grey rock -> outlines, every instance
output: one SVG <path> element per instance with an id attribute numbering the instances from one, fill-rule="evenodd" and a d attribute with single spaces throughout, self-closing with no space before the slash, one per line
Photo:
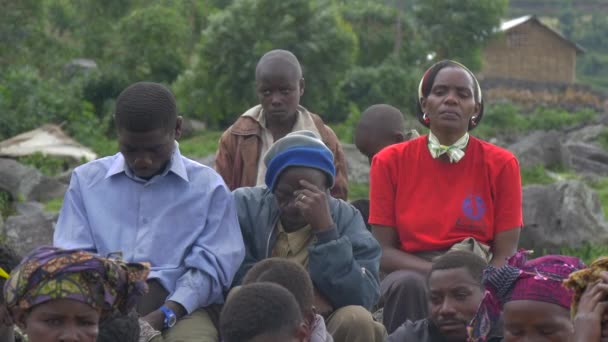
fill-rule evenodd
<path id="1" fill-rule="evenodd" d="M 29 199 L 32 200 L 44 202 L 59 197 L 63 197 L 68 187 L 67 184 L 62 183 L 54 179 L 49 177 L 43 176 L 40 183 L 34 188 Z"/>
<path id="2" fill-rule="evenodd" d="M 536 131 L 531 134 L 522 138 L 517 142 L 507 148 L 516 155 L 522 167 L 526 168 L 541 165 L 548 168 L 555 167 L 569 167 L 571 164 L 571 157 L 569 151 L 562 146 L 561 140 L 562 134 L 556 131 L 551 131 L 547 132 L 541 131 Z"/>
<path id="3" fill-rule="evenodd" d="M 16 253 L 20 255 L 25 255 L 38 246 L 47 245 L 51 245 L 53 236 L 54 226 L 57 218 L 57 214 L 39 213 L 31 215 L 23 215 L 11 216 L 7 218 L 3 231 L 4 236 L 8 245 L 12 246 Z"/>
<path id="4" fill-rule="evenodd" d="M 33 168 L 25 166 L 11 159 L 0 158 L 0 189 L 2 189 L 9 192 L 14 199 L 28 199 L 36 186 L 40 183 L 43 176 L 40 172 Z"/>
<path id="5" fill-rule="evenodd" d="M 68 170 L 63 172 L 56 176 L 52 178 L 60 183 L 66 184 L 66 185 L 70 183 L 71 177 L 73 170 L 74 169 L 70 169 Z"/>
<path id="6" fill-rule="evenodd" d="M 596 145 L 582 142 L 580 143 L 569 143 L 565 145 L 572 157 L 572 166 L 576 172 L 584 174 L 591 174 L 601 176 L 608 176 L 608 152 Z"/>
<path id="7" fill-rule="evenodd" d="M 18 215 L 28 216 L 30 215 L 43 214 L 45 210 L 45 208 L 43 204 L 38 202 L 19 202 L 15 204 L 15 210 Z"/>
<path id="8" fill-rule="evenodd" d="M 14 200 L 23 201 L 44 201 L 63 196 L 67 188 L 67 186 L 49 177 L 46 177 L 34 168 L 21 164 L 12 159 L 0 158 L 0 189 L 4 190 L 9 192 Z"/>
<path id="9" fill-rule="evenodd" d="M 215 154 L 212 154 L 202 158 L 198 158 L 192 159 L 195 161 L 199 163 L 209 167 L 214 168 L 215 164 Z"/>
<path id="10" fill-rule="evenodd" d="M 349 183 L 354 183 L 365 184 L 369 183 L 369 173 L 370 169 L 369 162 L 366 156 L 360 153 L 354 144 L 342 144 L 343 149 L 345 156 L 347 167 L 348 175 L 348 179 Z"/>
<path id="11" fill-rule="evenodd" d="M 182 138 L 186 138 L 191 136 L 199 132 L 205 131 L 207 129 L 207 125 L 204 122 L 184 117 L 182 123 Z"/>
<path id="12" fill-rule="evenodd" d="M 605 125 L 598 124 L 600 125 L 594 125 L 586 126 L 580 129 L 571 132 L 567 134 L 566 141 L 568 143 L 592 143 L 596 140 L 606 127 Z"/>
<path id="13" fill-rule="evenodd" d="M 521 234 L 520 243 L 521 247 L 535 250 L 539 253 L 544 250 L 556 252 L 563 247 L 577 248 L 588 242 L 603 244 L 608 242 L 608 226 L 597 194 L 582 182 L 574 180 L 569 180 L 547 185 L 532 185 L 524 187 L 523 194 L 524 227 Z"/>

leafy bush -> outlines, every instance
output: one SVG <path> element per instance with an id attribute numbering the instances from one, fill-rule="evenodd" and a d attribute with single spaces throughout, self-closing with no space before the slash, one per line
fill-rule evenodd
<path id="1" fill-rule="evenodd" d="M 68 162 L 62 158 L 58 158 L 49 156 L 45 156 L 40 153 L 36 153 L 31 155 L 21 157 L 16 160 L 23 164 L 28 165 L 37 169 L 42 173 L 48 176 L 54 176 L 64 171 L 68 168 Z"/>
<path id="2" fill-rule="evenodd" d="M 533 167 L 527 168 L 521 168 L 522 185 L 539 184 L 550 184 L 556 181 L 548 175 L 545 169 L 542 165 L 538 165 Z"/>
<path id="3" fill-rule="evenodd" d="M 35 68 L 27 67 L 10 68 L 4 73 L 0 75 L 0 124 L 0 138 L 7 138 L 17 134 L 40 126 L 47 123 L 62 124 L 67 133 L 85 145 L 91 144 L 102 135 L 100 123 L 93 111 L 93 106 L 88 102 L 82 101 L 81 82 L 77 80 L 68 83 L 55 79 L 43 79 Z"/>
<path id="4" fill-rule="evenodd" d="M 314 112 L 319 113 L 331 121 L 342 120 L 347 114 L 346 108 L 336 109 L 339 96 L 338 84 L 353 64 L 357 47 L 356 37 L 351 28 L 340 16 L 335 6 L 328 0 L 311 1 L 289 0 L 278 1 L 270 0 L 236 0 L 230 6 L 210 17 L 208 27 L 204 30 L 196 62 L 186 76 L 180 78 L 174 88 L 180 107 L 189 116 L 204 120 L 212 126 L 229 124 L 239 115 L 257 102 L 254 90 L 254 74 L 257 61 L 267 51 L 280 48 L 292 51 L 299 59 L 303 66 L 306 86 L 302 104 Z"/>
<path id="5" fill-rule="evenodd" d="M 136 9 L 120 20 L 118 27 L 119 48 L 114 53 L 121 63 L 121 68 L 129 75 L 131 80 L 150 80 L 168 83 L 173 82 L 185 67 L 187 58 L 186 54 L 188 45 L 190 41 L 190 30 L 188 25 L 176 8 L 158 4 L 147 7 Z"/>
<path id="6" fill-rule="evenodd" d="M 390 58 L 378 66 L 360 67 L 356 67 L 349 71 L 341 85 L 341 89 L 343 100 L 354 103 L 362 110 L 364 110 L 371 105 L 383 103 L 390 104 L 398 108 L 405 113 L 413 113 L 415 108 L 416 96 L 417 91 L 416 84 L 420 76 L 416 70 L 405 67 L 395 58 Z"/>

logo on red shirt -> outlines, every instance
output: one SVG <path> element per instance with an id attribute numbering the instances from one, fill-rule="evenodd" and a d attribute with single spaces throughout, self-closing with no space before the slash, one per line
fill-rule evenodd
<path id="1" fill-rule="evenodd" d="M 476 221 L 481 219 L 484 215 L 486 211 L 486 207 L 485 203 L 481 197 L 477 195 L 468 195 L 464 200 L 462 204 L 462 209 L 463 213 L 468 219 Z"/>

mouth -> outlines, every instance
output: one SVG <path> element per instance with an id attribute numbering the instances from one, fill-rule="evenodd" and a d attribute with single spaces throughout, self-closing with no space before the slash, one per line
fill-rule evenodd
<path id="1" fill-rule="evenodd" d="M 438 322 L 438 329 L 444 333 L 450 333 L 461 332 L 465 329 L 466 325 L 465 323 L 458 321 L 446 321 L 442 322 Z"/>
<path id="2" fill-rule="evenodd" d="M 458 119 L 461 117 L 460 113 L 459 113 L 455 111 L 447 110 L 439 113 L 439 116 L 446 119 Z"/>

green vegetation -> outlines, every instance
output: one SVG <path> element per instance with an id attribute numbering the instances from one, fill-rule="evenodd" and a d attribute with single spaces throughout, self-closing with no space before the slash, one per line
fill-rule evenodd
<path id="1" fill-rule="evenodd" d="M 608 150 L 608 128 L 604 128 L 604 129 L 600 134 L 598 138 L 598 142 L 604 149 Z"/>
<path id="2" fill-rule="evenodd" d="M 349 201 L 353 201 L 359 199 L 368 199 L 369 197 L 369 184 L 365 183 L 349 183 L 348 191 L 348 199 Z"/>
<path id="3" fill-rule="evenodd" d="M 550 184 L 555 182 L 555 179 L 549 176 L 545 169 L 542 165 L 538 165 L 533 167 L 527 168 L 521 168 L 522 185 L 541 184 Z"/>
<path id="4" fill-rule="evenodd" d="M 63 203 L 63 198 L 56 198 L 51 200 L 50 200 L 45 203 L 44 204 L 45 211 L 54 213 L 59 212 Z"/>
<path id="5" fill-rule="evenodd" d="M 564 248 L 560 249 L 559 253 L 564 255 L 568 255 L 575 256 L 580 258 L 588 265 L 592 262 L 600 257 L 604 256 L 608 256 L 608 247 L 606 246 L 599 245 L 588 243 L 579 248 Z"/>
<path id="6" fill-rule="evenodd" d="M 591 122 L 598 114 L 592 110 L 580 110 L 576 112 L 570 112 L 562 109 L 538 107 L 531 112 L 527 112 L 519 106 L 511 103 L 494 103 L 485 111 L 482 123 L 479 128 L 475 129 L 474 134 L 479 137 L 485 139 L 502 135 L 507 135 L 520 134 L 536 130 L 557 130 L 582 124 Z"/>
<path id="7" fill-rule="evenodd" d="M 18 158 L 17 161 L 23 164 L 28 165 L 37 169 L 42 173 L 48 176 L 54 176 L 61 173 L 67 169 L 67 161 L 60 158 L 45 156 L 40 153 L 36 153 L 31 155 Z"/>
<path id="8" fill-rule="evenodd" d="M 608 216 L 608 177 L 604 177 L 604 178 L 594 182 L 592 182 L 589 184 L 597 193 L 601 203 L 602 203 L 603 210 L 605 215 Z"/>
<path id="9" fill-rule="evenodd" d="M 2 218 L 6 218 L 12 212 L 11 201 L 11 196 L 9 192 L 3 191 L 0 190 L 0 219 Z"/>
<path id="10" fill-rule="evenodd" d="M 191 158 L 199 158 L 208 156 L 215 153 L 218 145 L 219 139 L 222 133 L 221 131 L 205 131 L 207 132 L 200 133 L 186 139 L 180 140 L 180 151 L 182 154 Z"/>

